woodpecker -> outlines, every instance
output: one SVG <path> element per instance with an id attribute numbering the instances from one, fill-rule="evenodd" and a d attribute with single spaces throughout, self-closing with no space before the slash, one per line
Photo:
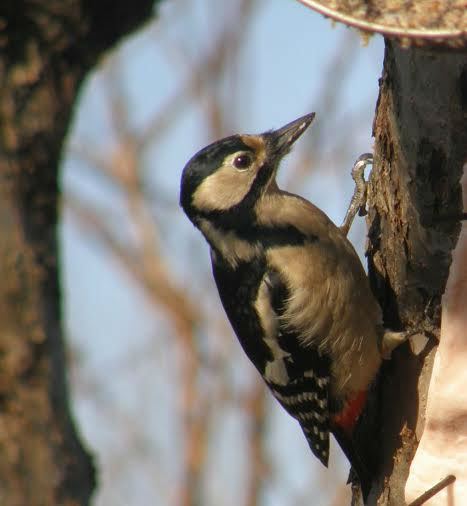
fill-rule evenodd
<path id="1" fill-rule="evenodd" d="M 383 328 L 381 309 L 370 289 L 368 279 L 356 252 L 346 236 L 352 217 L 339 229 L 324 212 L 300 196 L 279 189 L 275 179 L 280 161 L 311 123 L 316 114 L 310 113 L 280 128 L 257 135 L 233 135 L 209 145 L 194 155 L 185 166 L 181 179 L 180 204 L 188 218 L 201 232 L 209 244 L 214 277 L 223 307 L 242 348 L 263 378 L 273 395 L 291 416 L 298 420 L 312 452 L 327 467 L 329 454 L 329 434 L 333 432 L 362 483 L 365 479 L 366 465 L 352 446 L 352 431 L 365 404 L 367 392 L 379 369 L 383 359 L 403 339 L 400 334 Z"/>

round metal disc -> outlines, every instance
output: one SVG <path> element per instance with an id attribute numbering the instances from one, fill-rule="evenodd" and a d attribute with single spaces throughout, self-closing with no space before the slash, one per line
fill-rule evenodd
<path id="1" fill-rule="evenodd" d="M 438 45 L 460 48 L 467 47 L 467 0 L 297 0 L 308 7 L 332 19 L 357 28 L 368 33 L 376 32 L 386 36 L 400 39 L 404 45 Z"/>

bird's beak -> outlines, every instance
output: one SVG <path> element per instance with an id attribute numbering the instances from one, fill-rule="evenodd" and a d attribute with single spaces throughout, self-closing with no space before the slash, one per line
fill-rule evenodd
<path id="1" fill-rule="evenodd" d="M 315 116 L 315 112 L 313 112 L 295 120 L 276 130 L 268 132 L 267 134 L 270 153 L 280 158 L 288 152 L 295 141 L 301 136 L 311 123 Z"/>

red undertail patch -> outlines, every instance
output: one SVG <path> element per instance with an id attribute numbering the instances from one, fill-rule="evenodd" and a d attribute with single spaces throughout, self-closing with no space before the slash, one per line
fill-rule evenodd
<path id="1" fill-rule="evenodd" d="M 336 425 L 348 433 L 352 431 L 358 418 L 361 413 L 364 406 L 366 402 L 367 396 L 367 391 L 361 391 L 352 398 L 348 400 L 343 409 L 338 413 L 332 416 L 331 419 L 332 424 Z"/>

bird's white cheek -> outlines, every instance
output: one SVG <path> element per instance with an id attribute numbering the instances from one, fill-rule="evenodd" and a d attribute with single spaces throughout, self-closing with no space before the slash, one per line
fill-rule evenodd
<path id="1" fill-rule="evenodd" d="M 209 176 L 202 182 L 194 193 L 192 202 L 195 208 L 204 211 L 226 211 L 240 203 L 243 199 L 250 189 L 255 176 L 247 171 L 240 172 L 229 166 L 225 166 Z"/>

